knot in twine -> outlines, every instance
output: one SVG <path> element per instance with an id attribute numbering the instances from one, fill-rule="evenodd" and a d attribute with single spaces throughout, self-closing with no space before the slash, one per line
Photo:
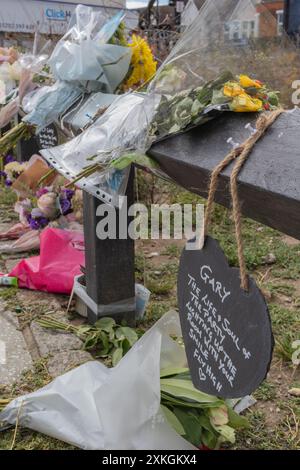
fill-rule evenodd
<path id="1" fill-rule="evenodd" d="M 230 178 L 230 189 L 232 201 L 233 218 L 235 226 L 235 235 L 237 243 L 237 248 L 240 271 L 241 287 L 248 292 L 248 278 L 243 248 L 243 243 L 241 227 L 241 212 L 238 194 L 238 189 L 237 180 L 240 171 L 251 152 L 257 141 L 263 136 L 266 131 L 284 111 L 283 107 L 279 109 L 260 115 L 256 122 L 256 132 L 252 135 L 241 145 L 230 152 L 214 169 L 211 174 L 208 193 L 207 205 L 204 223 L 204 232 L 207 236 L 213 213 L 214 199 L 218 184 L 218 178 L 221 172 L 234 160 L 236 160 Z"/>

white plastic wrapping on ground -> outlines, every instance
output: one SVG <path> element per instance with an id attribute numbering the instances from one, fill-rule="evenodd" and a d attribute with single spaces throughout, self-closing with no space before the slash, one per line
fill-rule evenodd
<path id="1" fill-rule="evenodd" d="M 82 449 L 95 450 L 125 449 L 174 450 L 191 450 L 195 448 L 181 437 L 170 427 L 160 409 L 160 369 L 168 367 L 186 367 L 185 350 L 172 339 L 170 335 L 181 336 L 181 331 L 177 312 L 170 312 L 165 315 L 137 342 L 116 367 L 109 369 L 97 361 L 89 362 L 59 377 L 42 389 L 14 400 L 0 415 L 0 420 L 13 424 L 19 419 L 19 425 L 35 430 L 74 445 Z"/>

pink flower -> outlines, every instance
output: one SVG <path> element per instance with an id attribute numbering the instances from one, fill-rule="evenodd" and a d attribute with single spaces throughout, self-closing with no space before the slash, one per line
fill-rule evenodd
<path id="1" fill-rule="evenodd" d="M 53 192 L 48 192 L 40 197 L 37 202 L 37 204 L 38 208 L 42 211 L 43 215 L 50 220 L 54 220 L 57 216 L 58 212 L 57 199 L 57 194 Z"/>
<path id="2" fill-rule="evenodd" d="M 38 191 L 37 189 L 36 196 L 38 198 L 39 198 L 43 195 L 49 193 L 49 189 L 46 187 L 42 188 L 41 187 Z"/>

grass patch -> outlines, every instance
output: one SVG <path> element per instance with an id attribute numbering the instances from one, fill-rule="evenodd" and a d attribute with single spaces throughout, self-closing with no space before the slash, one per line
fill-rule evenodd
<path id="1" fill-rule="evenodd" d="M 293 354 L 296 350 L 292 348 L 292 345 L 296 338 L 296 334 L 294 337 L 291 333 L 286 333 L 282 338 L 278 339 L 276 339 L 275 350 L 276 353 L 278 357 L 280 357 L 283 361 L 287 362 L 291 362 Z"/>
<path id="2" fill-rule="evenodd" d="M 254 394 L 255 398 L 258 400 L 266 401 L 273 400 L 276 398 L 276 387 L 271 383 L 267 381 L 264 381 L 260 387 L 258 388 Z"/>
<path id="3" fill-rule="evenodd" d="M 174 244 L 170 244 L 170 245 L 166 247 L 164 251 L 161 253 L 164 255 L 172 257 L 176 257 L 179 258 L 182 250 L 178 245 Z"/>
<path id="4" fill-rule="evenodd" d="M 235 449 L 256 450 L 276 450 L 280 449 L 287 450 L 299 450 L 299 443 L 293 431 L 289 426 L 288 423 L 292 424 L 291 421 L 290 410 L 282 411 L 284 417 L 279 424 L 271 428 L 267 426 L 265 412 L 257 411 L 247 413 L 247 417 L 250 423 L 250 429 L 241 430 L 237 435 L 237 441 L 234 447 Z"/>
<path id="5" fill-rule="evenodd" d="M 9 301 L 16 298 L 17 292 L 18 292 L 18 288 L 14 287 L 5 287 L 1 286 L 0 289 L 0 295 L 1 299 L 5 301 Z"/>
<path id="6" fill-rule="evenodd" d="M 3 186 L 0 189 L 0 205 L 2 205 L 13 206 L 17 200 L 17 196 L 15 192 L 11 189 Z"/>
<path id="7" fill-rule="evenodd" d="M 287 331 L 291 333 L 291 334 L 295 333 L 299 334 L 300 328 L 300 311 L 297 309 L 291 309 L 283 307 L 277 304 L 270 304 L 269 308 L 272 320 L 273 329 L 275 334 L 279 337 L 283 338 Z"/>
<path id="8" fill-rule="evenodd" d="M 147 287 L 151 292 L 152 293 L 156 295 L 166 295 L 170 293 L 174 287 L 174 282 L 173 280 L 155 279 L 152 278 L 147 280 Z"/>
<path id="9" fill-rule="evenodd" d="M 276 284 L 271 282 L 266 284 L 267 289 L 269 290 L 271 294 L 275 294 L 284 295 L 288 297 L 292 297 L 295 293 L 296 289 L 294 286 L 284 283 L 282 283 Z"/>
<path id="10" fill-rule="evenodd" d="M 77 448 L 63 442 L 47 436 L 24 428 L 19 428 L 17 432 L 16 441 L 13 450 L 74 450 Z M 0 433 L 0 450 L 10 450 L 13 441 L 14 429 L 10 429 L 10 430 Z"/>

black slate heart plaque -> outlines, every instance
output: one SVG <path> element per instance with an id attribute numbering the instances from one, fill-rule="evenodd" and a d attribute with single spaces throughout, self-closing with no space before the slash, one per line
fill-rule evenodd
<path id="1" fill-rule="evenodd" d="M 262 294 L 253 279 L 249 278 L 249 291 L 245 292 L 240 286 L 239 269 L 230 267 L 226 258 L 217 241 L 207 236 L 202 250 L 184 250 L 181 257 L 178 279 L 178 299 L 181 324 L 188 362 L 194 386 L 203 392 L 225 398 L 238 398 L 252 393 L 264 380 L 269 369 L 274 344 L 268 307 Z"/>

